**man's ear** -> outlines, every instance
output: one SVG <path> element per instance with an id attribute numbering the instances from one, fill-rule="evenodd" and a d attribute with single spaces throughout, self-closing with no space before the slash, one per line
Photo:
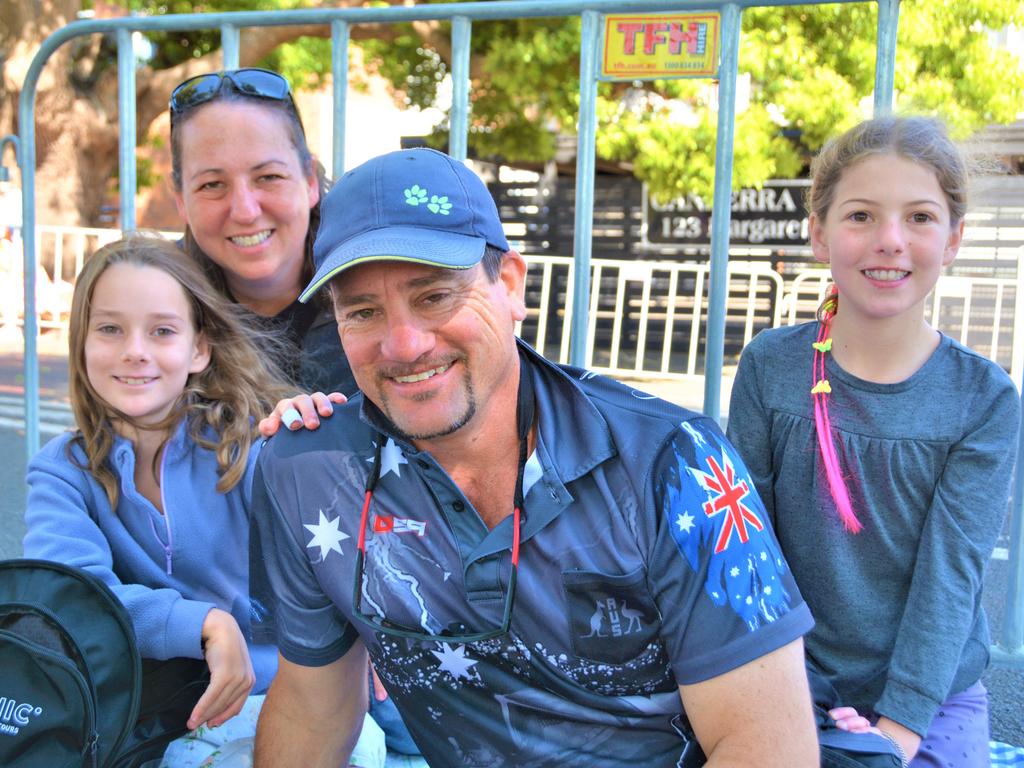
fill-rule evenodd
<path id="1" fill-rule="evenodd" d="M 516 323 L 526 319 L 525 294 L 525 281 L 527 266 L 525 261 L 521 254 L 514 250 L 510 250 L 502 257 L 499 279 L 503 286 L 509 299 L 512 312 L 512 318 Z"/>
<path id="2" fill-rule="evenodd" d="M 962 218 L 958 225 L 952 229 L 943 253 L 942 266 L 949 266 L 955 259 L 963 240 L 965 223 Z"/>
<path id="3" fill-rule="evenodd" d="M 824 223 L 813 211 L 809 216 L 809 225 L 810 243 L 815 261 L 828 264 L 830 260 L 829 251 L 827 242 Z"/>

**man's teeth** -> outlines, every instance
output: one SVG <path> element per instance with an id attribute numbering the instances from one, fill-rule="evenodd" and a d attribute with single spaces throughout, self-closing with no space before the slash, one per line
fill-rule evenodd
<path id="1" fill-rule="evenodd" d="M 137 385 L 146 384 L 152 381 L 154 377 L 117 377 L 121 382 L 130 385 Z"/>
<path id="2" fill-rule="evenodd" d="M 882 281 L 894 281 L 902 279 L 908 275 L 909 271 L 888 269 L 886 270 L 865 270 L 864 274 L 871 279 Z"/>
<path id="3" fill-rule="evenodd" d="M 229 239 L 235 244 L 242 247 L 250 247 L 258 245 L 266 240 L 271 234 L 271 230 L 269 229 L 251 235 L 239 236 L 234 236 Z"/>
<path id="4" fill-rule="evenodd" d="M 400 383 L 412 383 L 422 381 L 444 372 L 451 366 L 449 365 L 445 365 L 440 367 L 432 369 L 419 373 L 406 376 L 397 376 L 393 378 Z"/>

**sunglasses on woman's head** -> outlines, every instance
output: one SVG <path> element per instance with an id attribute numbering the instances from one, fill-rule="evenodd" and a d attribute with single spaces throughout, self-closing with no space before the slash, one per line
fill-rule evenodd
<path id="1" fill-rule="evenodd" d="M 172 115 L 180 113 L 214 99 L 221 91 L 225 80 L 229 82 L 236 92 L 248 96 L 279 101 L 289 101 L 294 106 L 289 85 L 286 79 L 278 73 L 258 68 L 245 68 L 215 73 L 202 74 L 184 81 L 172 91 L 169 104 Z"/>

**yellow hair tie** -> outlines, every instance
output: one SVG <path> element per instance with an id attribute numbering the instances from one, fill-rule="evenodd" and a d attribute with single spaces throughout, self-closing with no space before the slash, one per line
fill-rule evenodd
<path id="1" fill-rule="evenodd" d="M 817 351 L 824 353 L 831 351 L 832 347 L 832 338 L 828 338 L 823 342 L 813 342 L 812 345 Z"/>
<path id="2" fill-rule="evenodd" d="M 811 391 L 812 394 L 829 394 L 832 392 L 828 379 L 822 379 L 815 384 Z"/>

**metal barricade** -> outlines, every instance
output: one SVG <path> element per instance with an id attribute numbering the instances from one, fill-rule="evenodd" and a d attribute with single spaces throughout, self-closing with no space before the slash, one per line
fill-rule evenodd
<path id="1" fill-rule="evenodd" d="M 878 7 L 875 90 L 875 110 L 891 109 L 899 0 L 498 0 L 488 2 L 391 7 L 330 8 L 264 12 L 248 12 L 74 21 L 46 39 L 27 71 L 19 102 L 19 136 L 1 138 L 0 156 L 8 143 L 14 146 L 21 171 L 23 199 L 26 428 L 26 453 L 31 456 L 39 446 L 39 428 L 36 283 L 35 170 L 36 144 L 34 114 L 36 91 L 43 66 L 57 48 L 76 37 L 97 33 L 114 33 L 117 41 L 120 136 L 119 168 L 121 230 L 134 229 L 136 176 L 134 99 L 136 88 L 132 35 L 133 31 L 220 29 L 225 68 L 239 64 L 240 30 L 247 27 L 316 24 L 331 25 L 335 117 L 333 140 L 335 177 L 343 169 L 345 95 L 347 91 L 349 26 L 354 23 L 388 23 L 443 19 L 452 23 L 453 103 L 450 116 L 451 155 L 461 160 L 466 157 L 469 105 L 469 47 L 473 21 L 531 17 L 579 16 L 582 20 L 574 252 L 570 299 L 569 359 L 582 366 L 592 354 L 586 343 L 595 322 L 590 316 L 593 299 L 590 288 L 598 51 L 602 13 L 696 10 L 721 11 L 721 57 L 718 75 L 718 119 L 710 263 L 707 270 L 708 296 L 706 320 L 704 412 L 717 420 L 720 413 L 720 384 L 729 302 L 728 240 L 741 12 L 747 7 L 870 2 Z M 1024 534 L 1018 513 L 1011 551 L 1016 573 L 1011 580 L 1010 604 L 1004 641 L 1013 658 L 1024 660 L 1024 611 L 1019 604 L 1024 593 L 1024 571 L 1020 552 Z M 1024 501 L 1024 483 L 1019 472 L 1016 510 Z"/>

